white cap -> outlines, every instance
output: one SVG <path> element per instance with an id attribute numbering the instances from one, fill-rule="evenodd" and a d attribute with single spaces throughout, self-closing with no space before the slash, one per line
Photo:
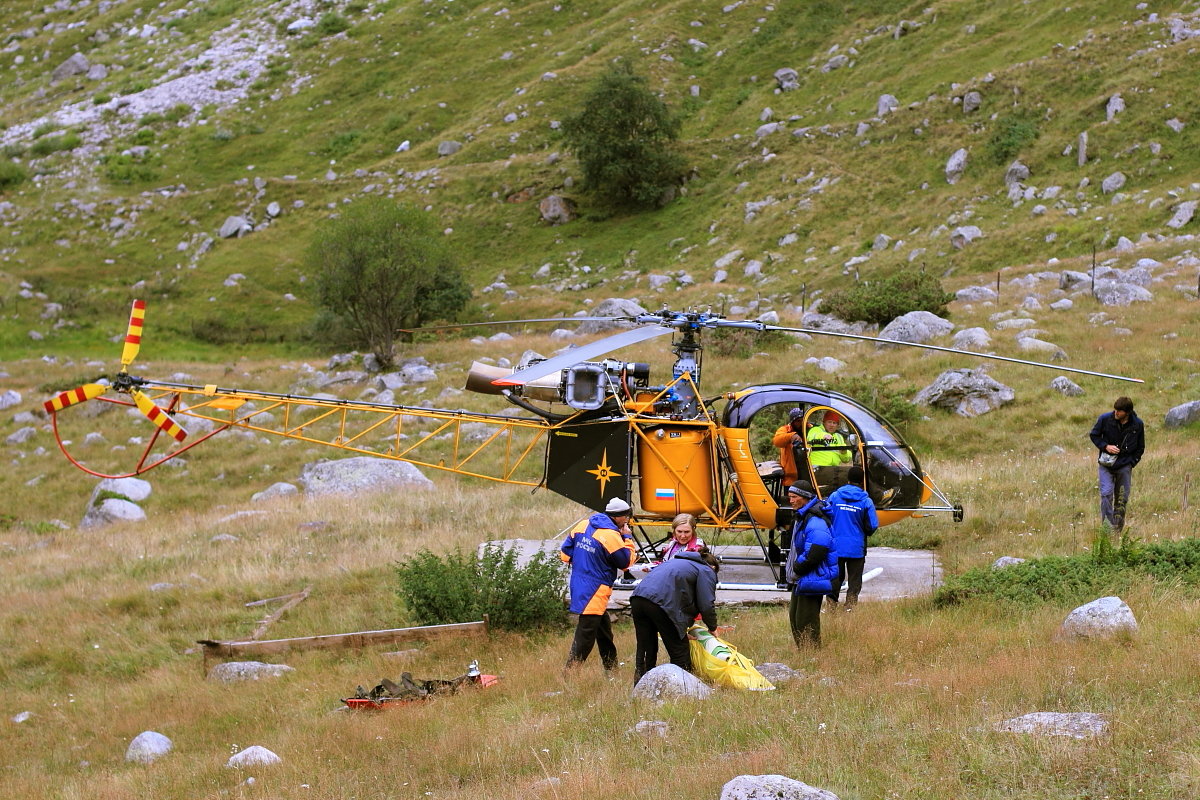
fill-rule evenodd
<path id="1" fill-rule="evenodd" d="M 605 508 L 605 512 L 609 514 L 625 514 L 631 512 L 631 506 L 626 502 L 619 498 L 614 498 L 609 500 Z"/>

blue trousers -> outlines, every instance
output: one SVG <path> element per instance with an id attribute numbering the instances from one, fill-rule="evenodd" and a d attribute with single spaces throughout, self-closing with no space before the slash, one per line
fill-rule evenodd
<path id="1" fill-rule="evenodd" d="M 1118 469 L 1111 469 L 1098 465 L 1100 500 L 1100 511 L 1102 522 L 1107 523 L 1116 531 L 1122 531 L 1131 489 L 1132 464 Z"/>

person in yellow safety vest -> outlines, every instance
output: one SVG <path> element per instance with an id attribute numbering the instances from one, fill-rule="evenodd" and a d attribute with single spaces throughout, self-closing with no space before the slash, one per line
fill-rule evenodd
<path id="1" fill-rule="evenodd" d="M 818 484 L 822 489 L 839 487 L 845 483 L 852 458 L 851 450 L 839 429 L 841 418 L 839 414 L 831 410 L 825 412 L 821 425 L 811 428 L 806 437 L 810 447 L 809 460 Z"/>

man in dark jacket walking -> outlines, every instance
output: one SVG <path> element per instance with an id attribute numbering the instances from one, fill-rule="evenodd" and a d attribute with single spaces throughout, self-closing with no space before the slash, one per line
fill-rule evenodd
<path id="1" fill-rule="evenodd" d="M 699 614 L 710 632 L 716 633 L 715 595 L 719 563 L 705 546 L 698 551 L 682 551 L 673 558 L 654 567 L 633 592 L 630 599 L 630 607 L 636 638 L 634 683 L 657 664 L 658 640 L 660 634 L 671 663 L 689 671 L 692 667 L 687 631 Z"/>
<path id="2" fill-rule="evenodd" d="M 785 579 L 792 592 L 789 607 L 789 619 L 792 635 L 797 646 L 820 645 L 820 611 L 823 597 L 832 591 L 837 572 L 837 558 L 834 552 L 829 518 L 825 511 L 825 503 L 818 498 L 806 482 L 797 482 L 788 488 L 788 501 L 796 513 L 791 545 L 785 567 Z"/>
<path id="3" fill-rule="evenodd" d="M 1100 510 L 1102 522 L 1118 532 L 1122 530 L 1131 489 L 1131 470 L 1138 464 L 1144 453 L 1145 447 L 1144 424 L 1135 413 L 1133 402 L 1127 397 L 1123 396 L 1114 400 L 1113 411 L 1100 415 L 1090 433 L 1090 439 L 1098 450 L 1098 471 L 1100 498 Z"/>
<path id="4" fill-rule="evenodd" d="M 868 537 L 875 533 L 879 524 L 874 503 L 863 488 L 864 470 L 856 465 L 849 468 L 847 476 L 849 482 L 832 493 L 828 499 L 830 510 L 834 548 L 837 554 L 839 570 L 833 589 L 829 596 L 832 603 L 837 603 L 843 581 L 848 582 L 845 609 L 850 611 L 856 604 L 861 590 Z"/>

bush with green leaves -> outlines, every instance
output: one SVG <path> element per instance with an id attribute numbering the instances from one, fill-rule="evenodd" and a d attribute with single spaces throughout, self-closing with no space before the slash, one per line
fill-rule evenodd
<path id="1" fill-rule="evenodd" d="M 726 327 L 717 327 L 706 333 L 706 348 L 715 355 L 743 359 L 750 358 L 755 352 L 778 352 L 786 348 L 792 340 L 787 334 L 777 331 L 757 331 L 749 329 Z"/>
<path id="2" fill-rule="evenodd" d="M 945 317 L 948 304 L 955 299 L 954 295 L 945 291 L 937 277 L 920 269 L 916 272 L 906 271 L 870 281 L 863 281 L 850 288 L 834 291 L 825 298 L 820 307 L 822 312 L 831 314 L 845 321 L 859 321 L 883 325 L 911 311 L 923 310 Z"/>
<path id="3" fill-rule="evenodd" d="M 17 186 L 27 180 L 27 174 L 21 166 L 9 160 L 0 160 L 0 192 Z"/>
<path id="4" fill-rule="evenodd" d="M 441 557 L 425 549 L 396 565 L 399 595 L 405 606 L 421 624 L 447 624 L 479 620 L 488 615 L 490 625 L 498 629 L 523 631 L 566 626 L 564 566 L 558 558 L 546 553 L 538 553 L 525 564 L 518 563 L 518 549 L 488 544 L 479 555 L 456 551 Z"/>
<path id="5" fill-rule="evenodd" d="M 318 227 L 308 253 L 308 261 L 314 272 L 318 305 L 341 318 L 346 328 L 354 333 L 359 344 L 370 349 L 385 368 L 394 362 L 393 348 L 401 330 L 418 327 L 435 320 L 452 320 L 466 306 L 472 292 L 456 259 L 430 214 L 414 206 L 398 204 L 385 198 L 373 197 L 352 204 L 338 217 Z"/>
<path id="6" fill-rule="evenodd" d="M 1018 156 L 1024 147 L 1038 138 L 1039 132 L 1036 122 L 1022 116 L 1007 116 L 998 120 L 994 129 L 986 144 L 986 151 L 990 160 L 997 165 L 1006 165 Z"/>
<path id="7" fill-rule="evenodd" d="M 986 567 L 976 568 L 950 578 L 934 594 L 934 604 L 943 607 L 955 605 L 974 599 L 1030 606 L 1046 602 L 1073 603 L 1122 592 L 1137 579 L 1147 577 L 1172 584 L 1200 588 L 1200 539 L 1196 538 L 1142 544 L 1124 535 L 1116 547 L 1105 533 L 1094 539 L 1092 552 L 1073 556 L 1050 556 L 997 569 Z"/>
<path id="8" fill-rule="evenodd" d="M 563 121 L 562 132 L 567 146 L 580 162 L 586 187 L 605 202 L 617 208 L 653 207 L 661 203 L 665 194 L 681 180 L 685 161 L 673 146 L 680 133 L 680 121 L 647 85 L 645 78 L 635 75 L 628 64 L 620 63 L 601 76 L 585 97 L 581 111 Z"/>

